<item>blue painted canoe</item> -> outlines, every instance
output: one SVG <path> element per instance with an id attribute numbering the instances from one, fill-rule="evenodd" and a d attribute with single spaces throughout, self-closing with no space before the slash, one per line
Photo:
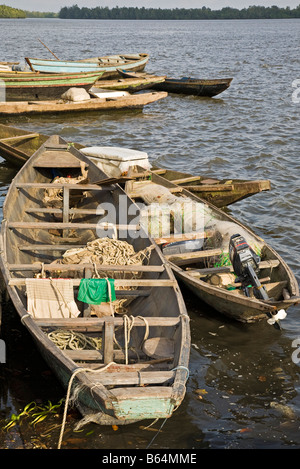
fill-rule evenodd
<path id="1" fill-rule="evenodd" d="M 144 53 L 135 54 L 113 55 L 101 57 L 96 57 L 87 59 L 72 61 L 63 61 L 51 59 L 25 58 L 32 71 L 37 71 L 45 73 L 73 73 L 93 71 L 104 71 L 103 78 L 119 77 L 118 69 L 121 68 L 128 71 L 142 71 L 145 67 L 149 59 L 149 54 Z"/>

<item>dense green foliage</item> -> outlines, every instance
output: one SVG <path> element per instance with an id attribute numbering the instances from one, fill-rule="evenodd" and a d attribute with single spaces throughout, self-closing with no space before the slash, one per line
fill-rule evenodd
<path id="1" fill-rule="evenodd" d="M 267 19 L 290 18 L 300 18 L 300 5 L 294 9 L 287 8 L 280 8 L 276 6 L 269 7 L 259 6 L 252 6 L 240 10 L 233 8 L 227 7 L 220 10 L 212 10 L 206 7 L 198 9 L 186 9 L 182 8 L 168 9 L 162 9 L 130 7 L 117 7 L 110 9 L 107 7 L 101 7 L 91 8 L 83 7 L 81 8 L 76 5 L 61 8 L 59 15 L 60 18 L 78 19 L 118 19 L 139 20 L 143 19 L 150 20 L 181 20 L 240 19 Z"/>
<path id="2" fill-rule="evenodd" d="M 48 12 L 29 11 L 28 11 L 26 10 L 25 9 L 26 17 L 31 18 L 53 18 L 58 17 L 58 13 Z"/>
<path id="3" fill-rule="evenodd" d="M 25 18 L 26 16 L 25 12 L 23 10 L 17 9 L 4 5 L 0 5 L 0 18 Z"/>

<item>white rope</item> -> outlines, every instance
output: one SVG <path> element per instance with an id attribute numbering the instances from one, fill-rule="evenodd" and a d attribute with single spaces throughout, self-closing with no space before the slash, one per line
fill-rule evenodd
<path id="1" fill-rule="evenodd" d="M 125 360 L 126 366 L 128 363 L 128 346 L 130 342 L 130 334 L 133 327 L 134 322 L 134 318 L 133 316 L 127 317 L 129 316 L 125 315 L 123 317 L 124 324 L 124 328 L 125 352 Z"/>
<path id="2" fill-rule="evenodd" d="M 58 445 L 58 449 L 61 449 L 61 445 L 65 426 L 67 414 L 67 411 L 69 403 L 71 388 L 75 377 L 78 373 L 83 372 L 98 373 L 106 370 L 110 365 L 115 364 L 115 362 L 110 362 L 105 366 L 100 369 L 94 369 L 94 370 L 86 368 L 79 368 L 74 371 L 69 381 L 67 392 L 65 405 L 62 424 L 59 440 Z"/>

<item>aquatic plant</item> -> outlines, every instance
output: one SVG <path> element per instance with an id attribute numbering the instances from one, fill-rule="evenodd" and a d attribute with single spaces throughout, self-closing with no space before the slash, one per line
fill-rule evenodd
<path id="1" fill-rule="evenodd" d="M 39 405 L 33 401 L 26 405 L 22 411 L 18 414 L 12 414 L 9 422 L 5 425 L 4 430 L 9 430 L 17 424 L 21 424 L 24 418 L 31 418 L 30 424 L 34 426 L 39 423 L 46 419 L 48 416 L 57 414 L 64 400 L 65 399 L 61 399 L 57 404 L 53 404 L 49 401 L 44 405 Z"/>

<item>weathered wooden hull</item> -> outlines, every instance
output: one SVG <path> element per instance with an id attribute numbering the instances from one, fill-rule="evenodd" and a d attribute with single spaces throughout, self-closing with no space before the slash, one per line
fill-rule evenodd
<path id="1" fill-rule="evenodd" d="M 163 82 L 166 78 L 163 76 L 158 76 L 147 74 L 144 76 L 139 78 L 135 77 L 129 78 L 124 78 L 120 77 L 113 79 L 107 80 L 101 79 L 96 82 L 94 86 L 105 89 L 127 91 L 132 93 L 134 92 L 141 91 L 147 89 L 152 89 L 154 85 Z"/>
<path id="2" fill-rule="evenodd" d="M 1 253 L 0 266 L 8 292 L 23 324 L 28 330 L 44 358 L 66 388 L 72 379 L 73 390 L 79 385 L 78 408 L 85 415 L 96 415 L 98 423 L 123 425 L 146 419 L 171 417 L 173 410 L 183 401 L 188 371 L 190 344 L 189 318 L 178 285 L 169 266 L 164 266 L 164 259 L 159 250 L 138 226 L 118 225 L 118 219 L 111 218 L 110 211 L 104 223 L 113 221 L 119 239 L 126 240 L 137 253 L 149 248 L 149 262 L 139 262 L 135 265 L 102 263 L 100 258 L 91 264 L 64 263 L 62 255 L 66 249 L 80 248 L 88 242 L 99 241 L 99 232 L 102 216 L 106 214 L 105 210 L 99 212 L 99 208 L 111 204 L 115 206 L 121 198 L 128 210 L 132 203 L 121 188 L 106 177 L 90 160 L 57 136 L 53 136 L 27 161 L 13 180 L 4 203 L 0 240 Z M 62 282 L 71 280 L 75 293 L 83 277 L 90 277 L 96 269 L 98 274 L 114 278 L 117 299 L 127 298 L 125 315 L 93 314 L 85 303 L 77 303 L 80 314 L 76 317 L 53 317 L 53 304 L 42 303 L 52 309 L 51 315 L 40 315 L 32 310 L 28 302 L 29 295 L 26 286 L 42 268 L 41 285 L 46 285 L 58 276 Z M 62 350 L 50 339 L 49 332 L 60 330 L 84 333 L 88 337 L 99 337 L 103 341 L 100 349 Z M 62 186 L 52 184 L 53 170 L 60 171 L 65 178 L 74 177 L 82 171 L 82 165 L 88 172 L 87 178 L 78 184 L 62 182 Z M 157 359 L 145 347 L 146 341 L 154 340 L 171 342 L 173 348 Z M 47 204 L 43 199 L 44 189 L 63 187 L 64 194 L 61 208 Z M 126 320 L 129 316 L 133 322 L 128 343 L 124 342 Z M 78 195 L 74 209 L 72 203 L 74 190 Z M 116 349 L 113 345 L 114 335 L 121 347 Z M 128 224 L 135 217 L 129 216 Z"/>
<path id="3" fill-rule="evenodd" d="M 207 201 L 220 208 L 225 207 L 251 196 L 271 189 L 271 184 L 269 180 L 236 180 L 238 179 L 223 180 L 213 179 L 201 176 L 191 176 L 191 174 L 167 169 L 157 171 L 161 174 L 164 178 L 177 184 L 191 192 L 195 195 Z"/>
<path id="4" fill-rule="evenodd" d="M 19 168 L 48 140 L 49 136 L 38 133 L 34 133 L 26 130 L 13 127 L 2 124 L 0 124 L 0 156 L 6 159 L 10 163 Z M 74 146 L 78 149 L 84 146 L 75 143 Z"/>
<path id="5" fill-rule="evenodd" d="M 232 78 L 215 80 L 198 79 L 188 78 L 176 79 L 166 78 L 164 82 L 154 85 L 153 89 L 164 91 L 171 93 L 208 97 L 212 97 L 217 95 L 221 93 L 227 89 L 230 85 L 232 81 Z"/>
<path id="6" fill-rule="evenodd" d="M 172 192 L 200 204 L 209 214 L 209 220 L 203 228 L 202 238 L 207 240 L 207 247 L 199 251 L 166 255 L 177 278 L 187 286 L 196 296 L 219 312 L 238 321 L 249 323 L 264 319 L 268 319 L 282 309 L 286 310 L 290 307 L 300 302 L 298 283 L 292 271 L 278 253 L 263 240 L 240 222 L 213 205 L 190 192 L 169 181 L 153 172 L 151 178 L 153 183 L 169 188 Z M 235 287 L 234 283 L 229 283 L 228 287 L 216 285 L 209 283 L 212 274 L 233 273 L 232 265 L 227 263 L 225 267 L 213 267 L 220 264 L 224 255 L 228 255 L 229 243 L 224 247 L 221 239 L 229 239 L 230 234 L 240 233 L 261 251 L 261 258 L 259 278 L 264 279 L 263 285 L 268 293 L 270 300 L 257 299 L 253 294 L 249 297 L 245 295 L 240 287 Z M 138 189 L 134 190 L 131 182 L 127 182 L 127 193 L 132 197 L 140 196 Z M 176 240 L 188 239 L 179 235 Z M 166 243 L 163 237 L 160 243 Z M 138 172 L 142 172 L 141 167 Z"/>
<path id="7" fill-rule="evenodd" d="M 119 76 L 118 69 L 120 68 L 132 71 L 143 71 L 149 59 L 149 55 L 144 53 L 135 54 L 113 55 L 102 57 L 98 57 L 74 61 L 70 61 L 50 60 L 34 58 L 26 58 L 26 60 L 32 70 L 44 73 L 63 73 L 70 72 L 74 73 L 92 71 L 97 71 L 99 70 L 103 72 L 103 78 L 115 78 Z"/>
<path id="8" fill-rule="evenodd" d="M 4 116 L 27 115 L 76 113 L 81 112 L 104 112 L 121 109 L 140 109 L 147 105 L 157 101 L 166 97 L 168 93 L 162 92 L 150 92 L 146 93 L 136 94 L 114 98 L 91 98 L 90 100 L 78 102 L 74 102 L 59 100 L 20 102 L 22 101 L 0 103 L 0 115 Z"/>
<path id="9" fill-rule="evenodd" d="M 93 72 L 91 73 L 51 75 L 42 75 L 38 73 L 17 72 L 5 73 L 0 73 L 0 78 L 2 85 L 4 84 L 5 88 L 5 97 L 6 101 L 44 100 L 59 99 L 63 93 L 72 87 L 78 88 L 82 88 L 88 91 L 101 75 L 101 72 L 97 73 Z"/>

